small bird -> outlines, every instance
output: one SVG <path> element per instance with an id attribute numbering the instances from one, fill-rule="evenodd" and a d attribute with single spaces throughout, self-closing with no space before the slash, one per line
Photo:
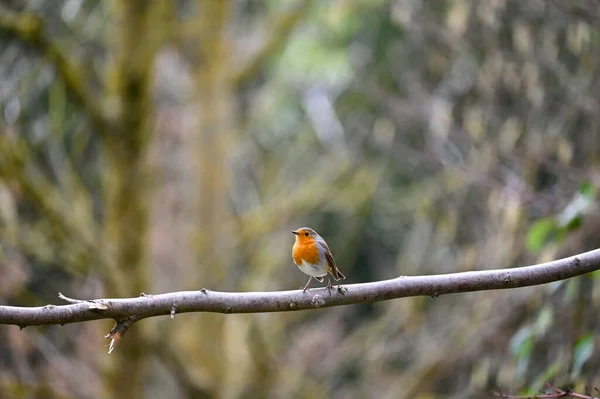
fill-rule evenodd
<path id="1" fill-rule="evenodd" d="M 345 279 L 345 277 L 339 270 L 328 246 L 324 239 L 316 232 L 312 229 L 307 227 L 303 227 L 291 232 L 296 235 L 295 242 L 292 249 L 292 255 L 294 262 L 302 272 L 310 276 L 308 281 L 303 290 L 304 293 L 308 288 L 312 278 L 323 283 L 323 277 L 329 273 L 335 280 Z M 328 275 L 328 289 L 332 288 L 330 277 Z"/>

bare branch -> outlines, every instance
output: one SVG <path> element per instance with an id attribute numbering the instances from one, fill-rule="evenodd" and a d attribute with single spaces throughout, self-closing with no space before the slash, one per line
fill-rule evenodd
<path id="1" fill-rule="evenodd" d="M 493 392 L 494 396 L 502 398 L 521 399 L 539 399 L 562 398 L 566 398 L 591 399 L 597 399 L 599 398 L 589 395 L 581 394 L 568 390 L 564 390 L 552 387 L 548 388 L 549 393 L 534 395 L 516 395 L 506 394 L 499 392 Z"/>
<path id="2" fill-rule="evenodd" d="M 329 291 L 325 288 L 314 289 L 305 293 L 300 290 L 289 291 L 236 293 L 218 292 L 202 289 L 198 291 L 185 291 L 153 295 L 145 295 L 135 298 L 89 300 L 62 306 L 47 305 L 42 307 L 28 307 L 0 306 L 0 324 L 13 324 L 18 326 L 63 324 L 110 318 L 122 323 L 127 320 L 138 321 L 144 318 L 171 314 L 174 307 L 178 313 L 197 312 L 240 313 L 277 312 L 303 310 L 362 303 L 369 303 L 405 297 L 426 295 L 436 297 L 440 295 L 465 292 L 524 287 L 548 283 L 574 277 L 600 269 L 600 250 L 594 250 L 579 255 L 536 265 L 517 268 L 410 277 L 404 276 L 385 281 L 339 286 Z M 77 300 L 67 299 L 72 302 Z"/>
<path id="3" fill-rule="evenodd" d="M 112 353 L 119 341 L 121 340 L 128 330 L 130 326 L 138 320 L 135 316 L 131 316 L 121 321 L 118 321 L 114 327 L 111 330 L 105 337 L 107 339 L 111 339 L 109 346 L 108 354 Z"/>

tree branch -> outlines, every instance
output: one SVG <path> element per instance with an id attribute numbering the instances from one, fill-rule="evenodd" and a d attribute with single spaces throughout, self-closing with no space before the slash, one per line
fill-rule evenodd
<path id="1" fill-rule="evenodd" d="M 600 249 L 570 257 L 537 265 L 517 268 L 410 277 L 402 276 L 394 279 L 376 282 L 338 286 L 329 291 L 325 288 L 314 289 L 305 293 L 300 290 L 288 291 L 232 293 L 211 291 L 206 289 L 151 295 L 144 294 L 140 297 L 134 298 L 83 300 L 66 299 L 72 304 L 61 306 L 48 305 L 41 307 L 0 306 L 0 324 L 12 324 L 20 326 L 63 324 L 110 318 L 122 324 L 131 319 L 137 321 L 149 317 L 173 314 L 173 309 L 178 313 L 196 312 L 237 313 L 277 312 L 303 310 L 362 303 L 369 303 L 405 297 L 426 295 L 435 297 L 446 294 L 487 290 L 516 288 L 543 284 L 570 278 L 600 269 Z"/>

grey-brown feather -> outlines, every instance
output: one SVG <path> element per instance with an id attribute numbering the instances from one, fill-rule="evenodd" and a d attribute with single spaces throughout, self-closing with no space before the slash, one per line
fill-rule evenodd
<path id="1" fill-rule="evenodd" d="M 335 280 L 345 279 L 345 277 L 339 270 L 328 246 L 326 242 L 317 234 L 315 238 L 315 242 L 316 242 L 319 253 L 319 260 L 324 256 L 329 266 L 329 272 L 334 279 Z"/>
<path id="2" fill-rule="evenodd" d="M 327 252 L 326 255 L 327 260 L 330 267 L 330 268 L 329 272 L 336 281 L 341 279 L 345 279 L 345 277 L 338 269 L 334 259 L 330 252 Z"/>

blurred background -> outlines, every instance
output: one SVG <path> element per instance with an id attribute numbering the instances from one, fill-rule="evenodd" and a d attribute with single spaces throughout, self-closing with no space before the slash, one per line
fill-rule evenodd
<path id="1" fill-rule="evenodd" d="M 58 291 L 75 298 L 122 297 L 181 290 L 262 291 L 298 289 L 307 279 L 291 261 L 292 228 L 312 226 L 328 241 L 348 284 L 406 276 L 521 266 L 598 248 L 600 224 L 595 198 L 600 179 L 600 3 L 594 0 L 455 0 L 278 0 L 111 0 L 1 0 L 0 5 L 0 304 L 27 306 L 59 304 Z M 497 387 L 504 393 L 537 393 L 547 381 L 585 393 L 600 387 L 597 315 L 600 305 L 596 274 L 531 288 L 399 300 L 303 312 L 241 315 L 191 314 L 147 319 L 134 325 L 110 357 L 103 337 L 115 323 L 107 320 L 44 328 L 0 326 L 0 398 L 481 398 Z"/>

